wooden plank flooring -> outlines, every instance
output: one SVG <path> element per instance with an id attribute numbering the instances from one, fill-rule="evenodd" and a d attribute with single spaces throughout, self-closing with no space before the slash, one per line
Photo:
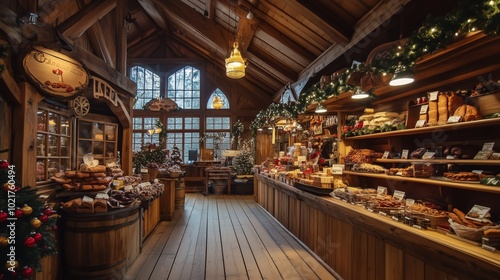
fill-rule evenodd
<path id="1" fill-rule="evenodd" d="M 336 279 L 331 269 L 326 267 L 272 217 L 255 202 L 252 196 L 238 195 L 212 195 L 206 196 L 196 193 L 187 193 L 184 210 L 176 210 L 172 221 L 160 223 L 144 246 L 140 255 L 129 269 L 125 277 L 126 280 L 194 279 Z"/>

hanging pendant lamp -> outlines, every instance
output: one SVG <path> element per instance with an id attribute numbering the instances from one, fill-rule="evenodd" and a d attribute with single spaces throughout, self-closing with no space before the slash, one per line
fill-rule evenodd
<path id="1" fill-rule="evenodd" d="M 238 48 L 238 43 L 234 42 L 230 57 L 225 59 L 226 71 L 227 78 L 228 77 L 234 79 L 238 79 L 243 77 L 245 76 L 246 60 L 247 59 L 242 58 L 241 54 Z"/>

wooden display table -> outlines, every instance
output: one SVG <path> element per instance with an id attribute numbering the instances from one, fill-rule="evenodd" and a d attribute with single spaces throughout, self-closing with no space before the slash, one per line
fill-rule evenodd
<path id="1" fill-rule="evenodd" d="M 186 165 L 182 165 L 182 170 L 186 171 L 185 178 L 185 192 L 193 193 L 194 192 L 203 192 L 205 185 L 205 169 L 211 166 L 220 165 L 222 161 L 209 160 L 204 161 L 197 161 L 192 164 Z"/>

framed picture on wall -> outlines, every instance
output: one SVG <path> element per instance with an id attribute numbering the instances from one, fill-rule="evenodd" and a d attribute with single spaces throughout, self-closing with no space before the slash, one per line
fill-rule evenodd
<path id="1" fill-rule="evenodd" d="M 322 124 L 315 124 L 317 125 L 313 126 L 313 134 L 315 135 L 319 135 L 323 134 L 323 131 Z"/>

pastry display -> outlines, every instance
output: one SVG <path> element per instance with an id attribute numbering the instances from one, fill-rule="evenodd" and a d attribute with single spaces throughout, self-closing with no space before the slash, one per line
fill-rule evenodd
<path id="1" fill-rule="evenodd" d="M 362 163 L 360 164 L 356 164 L 352 167 L 352 171 L 360 172 L 379 173 L 385 173 L 385 168 L 382 167 L 382 166 L 366 163 Z"/>
<path id="2" fill-rule="evenodd" d="M 481 119 L 481 116 L 475 106 L 469 105 L 460 105 L 455 111 L 453 115 L 454 116 L 460 116 L 462 121 L 470 121 L 477 120 Z"/>
<path id="3" fill-rule="evenodd" d="M 456 173 L 446 172 L 444 174 L 445 178 L 452 180 L 459 181 L 479 181 L 480 179 L 480 175 L 476 173 L 472 172 L 460 172 Z"/>

